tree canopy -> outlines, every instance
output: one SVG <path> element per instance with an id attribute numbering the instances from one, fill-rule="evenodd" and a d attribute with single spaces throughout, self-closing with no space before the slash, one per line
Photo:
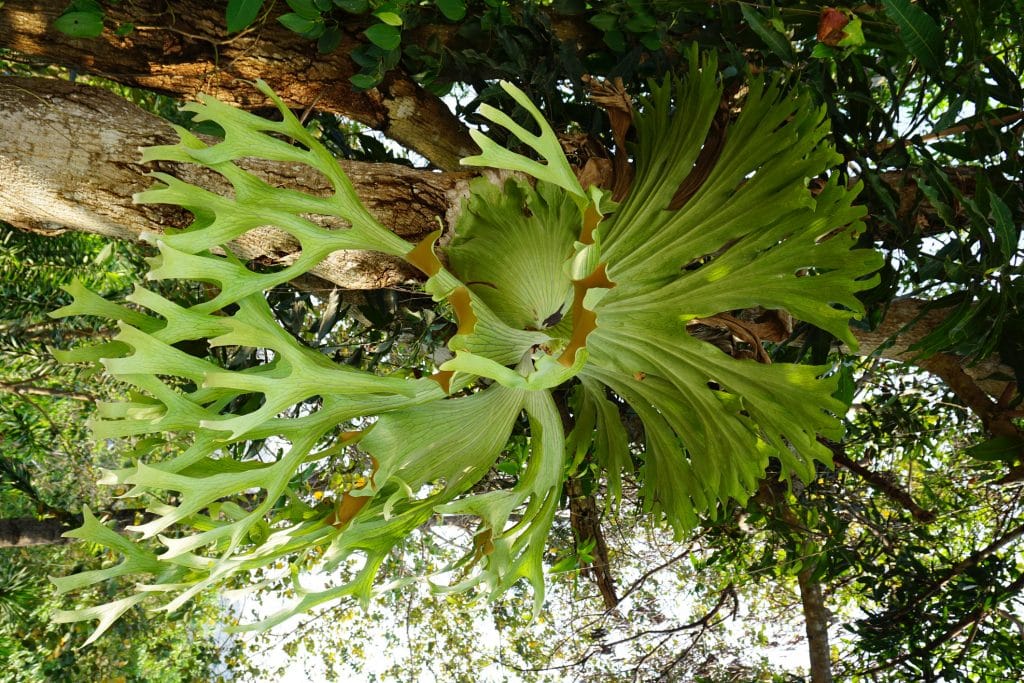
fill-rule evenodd
<path id="1" fill-rule="evenodd" d="M 7 221 L 3 258 L 3 522 L 19 546 L 46 525 L 90 542 L 87 559 L 52 581 L 78 608 L 41 608 L 39 619 L 96 624 L 94 649 L 151 610 L 212 609 L 203 595 L 249 586 L 292 601 L 261 626 L 314 612 L 301 638 L 329 670 L 365 670 L 365 649 L 387 627 L 404 622 L 406 637 L 382 636 L 404 654 L 372 676 L 469 680 L 484 673 L 520 680 L 786 680 L 799 674 L 759 655 L 793 631 L 805 634 L 809 681 L 1008 680 L 1024 666 L 1021 488 L 1024 472 L 1022 315 L 1022 9 L 1018 3 L 891 0 L 851 7 L 805 3 L 407 1 L 21 2 L 0 3 L 0 220 Z M 9 621 L 41 590 L 9 571 L 0 591 Z M 246 660 L 233 640 L 228 650 L 195 652 L 195 666 Z M 0 630 L 0 646 L 27 638 L 25 616 Z M 502 644 L 480 647 L 480 623 L 492 623 Z M 89 474 L 68 487 L 53 472 Z M 335 639 L 359 641 L 339 654 Z"/>

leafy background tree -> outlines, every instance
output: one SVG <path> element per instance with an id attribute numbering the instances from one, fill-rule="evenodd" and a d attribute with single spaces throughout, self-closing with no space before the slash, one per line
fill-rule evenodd
<path id="1" fill-rule="evenodd" d="M 1021 220 L 1021 6 L 1012 2 L 945 3 L 888 0 L 876 6 L 829 7 L 808 3 L 429 3 L 231 3 L 215 7 L 183 2 L 173 16 L 145 3 L 6 3 L 0 11 L 0 41 L 12 63 L 86 65 L 123 83 L 188 95 L 201 88 L 243 105 L 261 106 L 236 79 L 263 77 L 313 122 L 339 155 L 391 162 L 394 155 L 334 117 L 342 113 L 418 152 L 435 168 L 450 169 L 473 149 L 464 127 L 433 105 L 436 94 L 458 93 L 457 116 L 479 124 L 479 104 L 513 107 L 495 80 L 512 80 L 540 104 L 578 168 L 605 169 L 607 152 L 620 146 L 601 111 L 589 103 L 584 74 L 622 78 L 627 93 L 643 93 L 646 79 L 680 68 L 691 42 L 718 53 L 722 78 L 739 90 L 748 71 L 779 73 L 809 91 L 828 111 L 837 148 L 847 158 L 842 180 L 863 182 L 869 229 L 863 238 L 887 255 L 881 284 L 863 296 L 872 313 L 858 332 L 863 352 L 914 363 L 922 372 L 879 359 L 839 356 L 826 334 L 799 326 L 768 349 L 775 360 L 841 361 L 843 398 L 852 404 L 843 441 L 829 444 L 838 467 L 791 489 L 766 481 L 746 505 L 725 509 L 682 540 L 666 538 L 635 508 L 637 482 L 623 481 L 625 503 L 617 516 L 602 513 L 607 494 L 598 466 L 588 461 L 567 483 L 551 541 L 552 586 L 543 619 L 525 624 L 519 595 L 492 609 L 503 642 L 492 655 L 520 678 L 719 680 L 786 675 L 738 652 L 771 640 L 763 625 L 795 611 L 811 626 L 831 628 L 831 653 L 811 671 L 812 680 L 1011 680 L 1020 668 L 1020 532 Z M 330 297 L 328 284 L 306 281 L 304 290 L 275 289 L 271 309 L 286 328 L 326 353 L 359 365 L 395 362 L 406 368 L 430 354 L 453 330 L 414 288 Z M 357 625 L 337 633 L 338 612 L 328 613 L 307 630 L 310 646 L 361 667 L 358 651 L 326 643 L 373 630 L 404 608 L 408 657 L 396 662 L 391 679 L 434 667 L 443 676 L 471 676 L 473 639 L 450 625 L 481 618 L 469 603 L 412 593 L 388 597 L 384 616 L 351 617 Z M 44 413 L 70 430 L 60 458 L 88 443 L 74 415 L 90 401 L 27 393 L 25 379 L 41 376 L 29 353 L 4 379 L 14 438 L 53 447 Z M 425 530 L 388 565 L 393 576 L 442 553 L 443 541 Z M 72 379 L 50 364 L 40 387 L 98 395 L 110 390 L 100 377 Z M 12 465 L 10 481 L 27 481 L 59 510 L 98 500 L 19 475 Z M 15 515 L 55 515 L 12 482 Z M 47 290 L 12 269 L 6 279 L 19 302 Z M 500 489 L 516 457 L 512 447 L 484 484 Z M 734 354 L 745 349 L 729 329 L 702 330 Z M 27 343 L 33 323 L 11 314 L 12 345 Z M 667 589 L 690 595 L 677 615 L 659 598 Z M 50 253 L 89 260 L 89 249 L 76 243 Z M 410 125 L 390 107 L 401 100 L 418 112 Z M 33 249 L 44 251 L 49 241 L 11 231 Z M 289 59 L 260 60 L 269 45 Z M 181 39 L 207 35 L 209 47 Z M 2 218 L 31 229 L 15 212 Z M 42 452 L 20 462 L 48 462 Z M 50 22 L 25 22 L 27 13 Z"/>
<path id="2" fill-rule="evenodd" d="M 90 440 L 85 421 L 96 402 L 116 395 L 120 390 L 107 379 L 55 361 L 50 351 L 82 338 L 110 337 L 111 329 L 83 320 L 53 320 L 47 314 L 68 299 L 60 288 L 76 276 L 108 294 L 122 293 L 139 274 L 143 256 L 135 248 L 78 232 L 45 239 L 4 226 L 2 260 L 4 313 L 0 351 L 3 355 L 0 406 L 3 445 L 0 457 L 0 520 L 4 532 L 0 545 L 0 643 L 2 680 L 82 680 L 113 679 L 182 681 L 204 679 L 233 656 L 238 646 L 216 627 L 225 616 L 217 600 L 207 597 L 173 618 L 159 618 L 140 610 L 130 613 L 106 642 L 91 650 L 80 650 L 81 628 L 52 623 L 53 611 L 61 605 L 45 579 L 105 560 L 101 548 L 65 544 L 60 534 L 80 524 L 83 504 L 101 511 L 120 527 L 133 522 L 137 511 L 95 485 L 102 467 L 115 467 L 127 456 L 116 443 Z"/>

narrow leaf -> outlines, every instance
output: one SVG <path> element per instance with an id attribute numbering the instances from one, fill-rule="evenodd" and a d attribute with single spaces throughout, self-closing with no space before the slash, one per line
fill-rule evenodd
<path id="1" fill-rule="evenodd" d="M 1002 258 L 1009 259 L 1016 254 L 1017 235 L 1011 210 L 1006 204 L 995 192 L 990 189 L 989 196 L 993 229 L 997 237 Z"/>
<path id="2" fill-rule="evenodd" d="M 792 46 L 787 37 L 781 33 L 754 7 L 745 3 L 740 3 L 740 8 L 745 21 L 770 49 L 777 56 L 786 62 L 794 62 L 794 57 Z"/>
<path id="3" fill-rule="evenodd" d="M 901 38 L 910 53 L 919 60 L 924 67 L 932 71 L 938 71 L 943 62 L 943 36 L 938 26 L 932 17 L 908 0 L 882 0 L 888 16 L 899 26 Z"/>

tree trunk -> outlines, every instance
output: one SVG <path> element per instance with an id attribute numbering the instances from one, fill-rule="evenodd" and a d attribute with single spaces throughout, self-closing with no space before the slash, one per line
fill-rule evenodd
<path id="1" fill-rule="evenodd" d="M 799 571 L 798 579 L 804 615 L 810 662 L 811 683 L 832 683 L 831 655 L 828 636 L 828 611 L 825 606 L 820 583 L 813 579 L 814 566 Z"/>
<path id="2" fill-rule="evenodd" d="M 885 316 L 874 330 L 854 329 L 859 346 L 858 352 L 863 355 L 869 355 L 921 365 L 925 369 L 934 372 L 945 354 L 937 354 L 927 361 L 918 361 L 919 353 L 910 349 L 945 321 L 949 311 L 942 308 L 926 310 L 927 302 L 913 298 L 895 299 L 888 305 Z M 965 366 L 957 358 L 957 365 L 988 395 L 998 397 L 1014 374 L 1013 369 L 1005 365 L 998 356 L 992 356 L 973 365 Z"/>
<path id="3" fill-rule="evenodd" d="M 0 519 L 0 548 L 23 547 L 38 545 L 53 545 L 67 543 L 70 539 L 63 537 L 64 533 L 81 525 L 83 520 L 81 515 L 70 515 L 65 519 L 52 517 L 40 520 L 33 517 L 25 518 Z M 105 518 L 112 518 L 114 522 L 113 528 L 117 531 L 121 531 L 127 526 L 136 522 L 137 510 L 118 510 L 101 516 L 101 520 Z"/>
<path id="4" fill-rule="evenodd" d="M 0 548 L 15 547 L 22 547 L 36 545 L 51 545 L 64 543 L 69 540 L 61 535 L 70 528 L 60 520 L 52 518 L 43 520 L 38 520 L 34 518 L 17 518 L 15 519 L 0 519 Z"/>
<path id="5" fill-rule="evenodd" d="M 318 54 L 315 42 L 288 30 L 276 18 L 290 9 L 280 2 L 245 31 L 230 36 L 226 33 L 223 4 L 196 0 L 137 0 L 121 3 L 105 3 L 106 29 L 97 39 L 72 38 L 52 29 L 53 21 L 67 9 L 67 0 L 8 0 L 0 5 L 0 46 L 47 64 L 61 64 L 75 70 L 106 76 L 115 81 L 189 99 L 204 91 L 222 100 L 250 108 L 271 106 L 264 96 L 252 87 L 251 80 L 264 79 L 289 105 L 300 109 L 313 108 L 347 116 L 380 132 L 444 169 L 457 169 L 461 158 L 478 152 L 466 128 L 441 100 L 395 69 L 377 87 L 364 92 L 355 91 L 348 80 L 358 70 L 349 55 L 363 40 L 361 19 L 346 23 L 341 46 L 329 55 Z M 114 29 L 123 24 L 134 24 L 133 32 L 118 37 Z"/>
<path id="6" fill-rule="evenodd" d="M 759 506 L 769 520 L 769 525 L 779 521 L 794 547 L 799 549 L 799 556 L 789 557 L 790 561 L 804 562 L 803 566 L 797 575 L 807 638 L 811 678 L 811 683 L 832 683 L 831 653 L 828 638 L 828 621 L 829 613 L 825 605 L 820 581 L 814 579 L 814 575 L 822 548 L 808 539 L 808 528 L 789 504 L 785 484 L 777 480 L 763 479 L 751 501 Z"/>

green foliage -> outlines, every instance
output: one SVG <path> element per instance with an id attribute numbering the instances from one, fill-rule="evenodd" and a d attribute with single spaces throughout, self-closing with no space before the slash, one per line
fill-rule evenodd
<path id="1" fill-rule="evenodd" d="M 523 129 L 514 134 L 494 124 L 486 132 L 499 146 L 535 157 L 524 130 L 539 125 L 529 102 L 536 102 L 553 128 L 616 147 L 579 76 L 585 73 L 622 77 L 629 93 L 648 93 L 647 78 L 683 69 L 691 41 L 717 53 L 725 92 L 735 92 L 748 68 L 802 87 L 810 108 L 825 106 L 834 144 L 849 164 L 836 168 L 837 185 L 859 179 L 870 218 L 860 243 L 879 245 L 888 258 L 879 287 L 859 293 L 867 305 L 866 328 L 878 321 L 893 297 L 909 295 L 932 301 L 926 312 L 943 311 L 947 319 L 915 348 L 922 357 L 948 351 L 979 361 L 995 357 L 1024 379 L 1020 243 L 1022 202 L 1020 2 L 887 2 L 838 8 L 848 22 L 834 46 L 820 40 L 821 4 L 792 0 L 773 3 L 521 2 L 488 1 L 399 3 L 338 2 L 276 3 L 267 21 L 286 11 L 313 24 L 300 25 L 324 52 L 340 46 L 342 25 L 355 37 L 377 25 L 399 29 L 400 43 L 390 51 L 368 41 L 353 50 L 359 88 L 372 88 L 396 65 L 435 93 L 466 92 L 458 112 L 481 124 L 479 113 L 501 109 Z M 632 516 L 642 481 L 658 474 L 635 410 L 586 372 L 600 341 L 596 332 L 588 338 L 586 362 L 571 383 L 552 390 L 558 406 L 575 421 L 566 441 L 566 467 L 591 482 L 600 501 L 625 508 L 603 519 L 617 577 L 645 574 L 678 552 L 693 561 L 670 564 L 632 594 L 638 597 L 593 625 L 588 615 L 605 612 L 577 570 L 550 577 L 545 627 L 522 624 L 524 595 L 513 586 L 514 604 L 494 607 L 505 650 L 493 655 L 530 678 L 561 680 L 563 668 L 545 675 L 537 667 L 572 665 L 581 676 L 769 680 L 768 667 L 735 669 L 721 655 L 766 647 L 772 626 L 799 612 L 794 575 L 812 567 L 846 633 L 834 638 L 837 678 L 853 680 L 1013 679 L 1021 667 L 1016 624 L 1020 551 L 1011 544 L 969 572 L 953 571 L 1020 525 L 1019 495 L 993 484 L 1018 459 L 1015 439 L 988 435 L 953 395 L 902 369 L 846 359 L 833 379 L 837 401 L 853 405 L 842 446 L 863 473 L 815 467 L 815 477 L 786 491 L 768 487 L 746 503 L 714 503 L 715 521 L 683 536 L 684 546 L 658 535 L 637 546 L 649 517 Z M 570 272 L 534 280 L 537 291 L 516 286 L 535 269 L 553 274 L 553 255 L 578 238 L 573 195 L 543 182 L 535 189 L 514 180 L 501 188 L 478 182 L 448 254 L 460 281 L 474 283 L 474 295 L 513 330 L 533 327 L 559 339 L 571 325 Z M 277 286 L 267 294 L 272 314 L 289 332 L 339 362 L 385 374 L 412 367 L 428 374 L 433 368 L 416 343 L 405 347 L 406 324 L 417 339 L 446 340 L 456 327 L 428 311 L 374 300 L 372 320 L 353 324 L 345 304 L 320 302 Z M 411 631 L 409 661 L 394 663 L 391 679 L 413 678 L 444 654 L 449 670 L 470 676 L 483 656 L 451 632 L 451 623 L 471 621 L 453 605 L 475 594 L 431 595 L 425 588 L 403 603 L 400 591 L 380 596 Z M 302 466 L 289 485 L 319 515 L 374 470 L 366 454 L 332 441 L 325 458 Z M 693 619 L 732 581 L 749 615 L 741 645 L 706 630 L 673 632 L 663 619 L 677 610 L 657 598 L 698 593 Z M 513 487 L 531 461 L 528 420 L 520 416 L 494 467 L 469 493 Z M 317 123 L 331 152 L 383 161 L 391 156 L 374 142 L 322 116 Z M 829 362 L 832 339 L 799 323 L 795 343 L 768 349 L 775 361 Z M 51 434 L 32 406 L 8 399 L 16 407 L 3 427 L 42 454 Z M 260 355 L 256 348 L 208 347 L 203 340 L 187 340 L 231 369 L 243 369 Z M 936 518 L 927 523 L 862 478 L 865 471 L 901 488 Z M 39 484 L 38 470 L 4 469 L 8 503 L 33 508 L 23 482 Z M 434 553 L 399 545 L 382 564 L 381 577 L 409 577 L 411 558 Z M 556 517 L 545 562 L 579 557 L 569 530 Z M 356 661 L 367 648 L 347 634 L 314 651 Z M 264 395 L 254 392 L 231 401 L 217 418 L 259 411 Z M 252 460 L 268 442 L 257 438 L 228 444 L 222 456 Z M 462 362 L 516 383 L 516 376 L 464 355 L 482 349 L 464 340 Z M 498 292 L 504 265 L 482 258 L 490 241 L 509 256 L 509 282 Z M 316 395 L 286 411 L 293 419 L 322 408 Z M 315 317 L 345 332 L 320 339 Z M 457 554 L 415 571 L 426 575 L 459 560 Z M 622 210 L 603 202 L 605 230 Z M 300 568 L 317 566 L 318 551 L 294 560 Z M 781 472 L 781 463 L 768 456 L 768 479 Z M 391 430 L 392 441 L 418 417 L 412 416 Z M 697 282 L 713 258 L 686 275 Z M 497 84 L 501 79 L 514 82 L 527 98 Z M 542 249 L 515 247 L 547 236 Z M 379 17 L 380 10 L 399 16 L 400 27 Z M 624 657 L 616 638 L 636 645 Z M 725 408 L 748 420 L 744 404 Z M 631 338 L 625 356 L 645 347 Z M 633 378 L 643 386 L 651 373 L 638 372 Z M 961 621 L 964 630 L 939 643 Z M 736 284 L 738 268 L 720 282 Z M 269 441 L 267 460 L 282 446 Z M 629 137 L 631 155 L 642 141 Z M 479 394 L 481 382 L 462 392 Z M 567 227 L 545 234 L 547 224 Z"/>
<path id="2" fill-rule="evenodd" d="M 467 9 L 465 0 L 436 0 L 436 5 L 447 20 L 454 21 L 460 21 L 465 18 Z"/>
<path id="3" fill-rule="evenodd" d="M 918 6 L 906 0 L 882 0 L 886 13 L 890 16 L 899 28 L 901 38 L 910 53 L 919 60 L 925 68 L 938 72 L 944 61 L 943 39 L 941 31 L 933 18 Z"/>
<path id="4" fill-rule="evenodd" d="M 227 31 L 230 33 L 238 32 L 251 25 L 255 20 L 259 14 L 264 4 L 264 0 L 228 0 L 225 16 Z"/>
<path id="5" fill-rule="evenodd" d="M 380 23 L 370 27 L 363 32 L 369 41 L 384 51 L 389 51 L 395 49 L 399 46 L 401 39 L 401 33 L 392 25 L 384 23 Z"/>
<path id="6" fill-rule="evenodd" d="M 781 58 L 785 63 L 792 63 L 795 58 L 791 43 L 783 31 L 779 28 L 782 23 L 778 18 L 774 23 L 751 5 L 744 3 L 739 4 L 745 21 L 764 42 L 774 54 Z"/>
<path id="7" fill-rule="evenodd" d="M 0 612 L 0 681 L 15 683 L 27 680 L 57 680 L 68 681 L 105 680 L 186 682 L 198 680 L 223 681 L 223 662 L 233 662 L 235 677 L 253 670 L 238 660 L 239 644 L 217 635 L 217 624 L 223 617 L 217 598 L 204 595 L 175 617 L 148 614 L 140 609 L 128 611 L 108 632 L 106 638 L 88 648 L 78 647 L 87 634 L 84 624 L 60 624 L 51 620 L 59 599 L 45 585 L 45 578 L 38 575 L 39 569 L 62 572 L 104 559 L 80 547 L 66 545 L 22 550 L 0 549 L 0 596 L 14 577 L 21 598 L 18 611 L 13 615 Z M 107 588 L 83 594 L 83 599 L 90 601 L 107 599 Z"/>
<path id="8" fill-rule="evenodd" d="M 4 226 L 0 226 L 0 310 L 0 380 L 6 389 L 0 396 L 0 519 L 40 519 L 75 524 L 76 513 L 83 504 L 121 512 L 122 503 L 94 485 L 102 466 L 117 466 L 124 455 L 113 443 L 94 443 L 83 426 L 93 400 L 123 393 L 106 378 L 85 368 L 54 363 L 49 351 L 85 339 L 102 339 L 111 332 L 101 323 L 96 327 L 84 319 L 55 321 L 46 316 L 49 310 L 70 300 L 60 288 L 76 276 L 107 296 L 122 296 L 141 270 L 142 258 L 130 245 L 115 244 L 93 235 L 71 232 L 54 237 L 43 237 Z M 217 644 L 213 626 L 222 615 L 216 598 L 205 596 L 174 619 L 155 618 L 141 610 L 129 610 L 101 642 L 86 650 L 76 649 L 89 633 L 84 624 L 61 624 L 53 621 L 57 599 L 45 575 L 75 572 L 109 562 L 109 556 L 97 546 L 58 545 L 41 547 L 0 549 L 0 681 L 49 680 L 102 680 L 122 676 L 131 681 L 211 679 L 211 666 L 234 653 L 233 643 Z M 106 600 L 119 587 L 110 583 L 97 592 L 85 591 L 79 596 L 87 603 Z M 182 297 L 188 292 L 179 288 L 173 296 Z"/>
<path id="9" fill-rule="evenodd" d="M 9 622 L 24 615 L 38 599 L 38 594 L 42 583 L 30 575 L 28 567 L 6 563 L 0 567 L 0 622 Z"/>
<path id="10" fill-rule="evenodd" d="M 103 31 L 103 13 L 73 11 L 64 13 L 54 21 L 53 28 L 72 37 L 81 38 L 98 37 Z"/>
<path id="11" fill-rule="evenodd" d="M 84 503 L 92 503 L 96 458 L 104 465 L 111 464 L 88 438 L 83 424 L 90 401 L 114 389 L 112 382 L 91 374 L 88 370 L 55 363 L 49 349 L 64 347 L 82 338 L 102 338 L 110 332 L 103 326 L 94 327 L 82 320 L 54 321 L 46 314 L 69 300 L 62 288 L 76 276 L 106 296 L 122 296 L 134 278 L 142 258 L 131 250 L 91 235 L 70 233 L 46 240 L 0 224 L 0 376 L 0 426 L 4 447 L 0 457 L 0 507 L 7 516 L 20 516 L 76 510 Z M 68 486 L 69 481 L 79 482 L 81 486 Z"/>
<path id="12" fill-rule="evenodd" d="M 753 81 L 741 114 L 727 129 L 725 146 L 696 183 L 690 178 L 722 97 L 714 62 L 702 64 L 693 50 L 688 78 L 654 87 L 637 112 L 637 179 L 618 205 L 598 188 L 582 189 L 546 121 L 520 90 L 503 85 L 541 129 L 536 136 L 493 107 L 480 111 L 542 157 L 542 164 L 479 137 L 483 153 L 467 163 L 524 171 L 538 179 L 536 188 L 511 180 L 504 198 L 479 180 L 450 250 L 450 271 L 433 254 L 433 237 L 416 246 L 405 242 L 371 218 L 334 160 L 268 88 L 284 119 L 274 123 L 209 99 L 188 107 L 198 121 L 216 121 L 225 137 L 211 147 L 181 128 L 179 145 L 147 149 L 144 158 L 207 165 L 233 183 L 233 197 L 219 196 L 163 173 L 137 201 L 182 205 L 196 216 L 188 231 L 162 236 L 148 277 L 153 280 L 199 280 L 213 285 L 213 298 L 186 308 L 140 286 L 127 298 L 138 309 L 111 304 L 78 285 L 70 288 L 74 301 L 54 315 L 94 315 L 121 320 L 113 342 L 64 354 L 67 360 L 102 360 L 107 371 L 139 389 L 127 403 L 101 404 L 92 429 L 103 439 L 174 431 L 193 434 L 187 448 L 172 458 L 112 472 L 106 482 L 131 487 L 128 496 L 176 496 L 176 502 L 149 504 L 154 519 L 132 529 L 168 548 L 159 556 L 144 545 L 123 540 L 89 515 L 74 535 L 119 551 L 124 561 L 107 569 L 55 580 L 63 593 L 116 577 L 153 577 L 141 592 L 96 607 L 59 613 L 60 621 L 100 620 L 94 639 L 134 605 L 165 593 L 164 611 L 174 611 L 200 592 L 237 575 L 322 553 L 322 568 L 331 571 L 358 557 L 365 563 L 347 581 L 323 590 L 307 590 L 295 569 L 296 604 L 268 620 L 265 626 L 346 596 L 369 600 L 379 568 L 398 543 L 437 513 L 476 516 L 480 524 L 464 557 L 437 573 L 454 572 L 453 591 L 484 583 L 495 596 L 525 577 L 534 587 L 535 612 L 542 606 L 544 542 L 557 509 L 566 462 L 563 424 L 551 390 L 578 375 L 587 416 L 570 437 L 578 454 L 594 447 L 599 459 L 619 469 L 629 461 L 620 418 L 604 396 L 607 387 L 640 416 L 648 444 L 641 473 L 645 508 L 681 533 L 725 500 L 746 500 L 771 457 L 783 463 L 782 477 L 813 475 L 813 462 L 829 460 L 816 436 L 839 437 L 841 404 L 829 398 L 836 381 L 819 379 L 829 368 L 738 361 L 687 335 L 687 322 L 731 309 L 755 306 L 782 308 L 851 342 L 846 323 L 861 310 L 854 293 L 868 287 L 878 258 L 869 251 L 851 251 L 862 211 L 851 206 L 854 194 L 830 180 L 814 199 L 805 183 L 840 160 L 826 143 L 822 112 L 776 85 Z M 428 379 L 402 368 L 384 376 L 336 363 L 295 341 L 273 317 L 263 292 L 306 272 L 336 249 L 372 249 L 403 258 L 428 274 L 426 291 L 450 305 L 459 327 L 447 346 L 456 355 Z M 292 235 L 303 247 L 299 259 L 279 271 L 259 273 L 213 251 L 268 221 Z M 234 165 L 243 155 L 308 165 L 328 177 L 334 193 L 321 198 L 269 185 Z M 470 489 L 494 464 L 520 415 L 530 424 L 526 464 L 510 489 L 473 494 Z M 359 478 L 331 495 L 333 506 L 302 498 L 294 486 L 310 468 L 341 454 L 363 463 Z M 229 346 L 256 350 L 256 365 L 237 371 L 177 347 L 203 338 L 214 348 Z M 306 218 L 312 214 L 341 218 L 348 228 L 328 232 Z M 259 458 L 233 458 L 234 446 L 263 442 Z M 284 414 L 302 403 L 313 408 L 290 418 Z"/>
<path id="13" fill-rule="evenodd" d="M 99 36 L 103 30 L 104 12 L 100 4 L 95 0 L 73 0 L 66 9 L 53 23 L 53 28 L 69 36 L 76 38 L 93 38 Z"/>
<path id="14" fill-rule="evenodd" d="M 889 496 L 880 496 L 877 482 L 873 491 L 852 473 L 841 470 L 822 477 L 799 496 L 808 523 L 816 524 L 825 543 L 818 568 L 824 581 L 839 585 L 850 579 L 851 602 L 864 612 L 845 627 L 858 636 L 851 661 L 836 673 L 854 680 L 866 670 L 877 669 L 877 680 L 894 681 L 937 676 L 954 681 L 1012 678 L 1020 667 L 1020 650 L 1010 644 L 1018 628 L 1008 616 L 1021 610 L 1020 552 L 1014 541 L 1024 530 L 1019 523 L 1019 495 L 981 483 L 999 477 L 1000 463 L 957 457 L 981 427 L 963 414 L 949 390 L 928 377 L 893 377 L 885 368 L 868 364 L 857 371 L 863 406 L 851 417 L 846 447 L 851 459 L 886 473 L 882 479 L 909 492 L 919 507 L 909 509 Z M 974 637 L 960 641 L 958 628 L 974 632 Z"/>

